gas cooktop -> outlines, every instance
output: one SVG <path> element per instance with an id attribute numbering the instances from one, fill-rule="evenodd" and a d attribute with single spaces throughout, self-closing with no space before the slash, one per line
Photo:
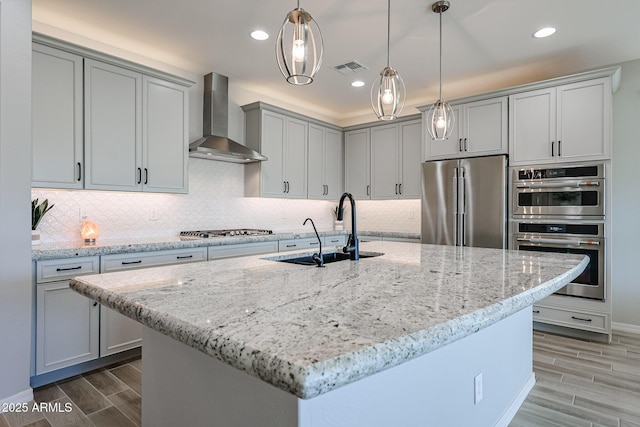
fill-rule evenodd
<path id="1" fill-rule="evenodd" d="M 261 235 L 268 235 L 273 233 L 272 230 L 260 229 L 228 229 L 224 230 L 213 230 L 191 231 L 180 231 L 180 239 L 198 239 L 218 237 L 238 236 Z"/>

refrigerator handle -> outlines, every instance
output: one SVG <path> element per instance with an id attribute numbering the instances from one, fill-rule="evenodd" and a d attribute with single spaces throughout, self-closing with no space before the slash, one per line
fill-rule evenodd
<path id="1" fill-rule="evenodd" d="M 461 195 L 460 200 L 461 211 L 460 214 L 460 236 L 461 234 L 460 242 L 460 246 L 466 246 L 466 235 L 465 231 L 466 227 L 466 169 L 462 166 L 459 173 L 460 177 L 460 187 L 459 185 Z"/>
<path id="2" fill-rule="evenodd" d="M 457 246 L 459 245 L 458 234 L 459 230 L 458 229 L 458 168 L 454 168 L 453 173 L 453 180 L 452 184 L 453 190 L 453 194 L 452 201 L 453 205 L 452 210 L 454 217 L 454 224 L 453 231 L 454 235 L 453 237 L 454 245 Z"/>

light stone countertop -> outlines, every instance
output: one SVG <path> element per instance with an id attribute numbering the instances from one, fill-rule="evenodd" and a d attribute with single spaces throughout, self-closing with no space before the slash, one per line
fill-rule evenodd
<path id="1" fill-rule="evenodd" d="M 355 262 L 345 260 L 319 268 L 272 261 L 264 258 L 289 258 L 301 253 L 274 254 L 79 277 L 70 282 L 73 289 L 158 331 L 301 398 L 311 398 L 427 353 L 482 329 L 530 306 L 573 280 L 588 265 L 588 257 L 572 255 L 389 242 L 370 242 L 361 245 L 361 252 L 380 252 L 384 255 Z"/>
<path id="2" fill-rule="evenodd" d="M 205 239 L 197 239 L 181 240 L 179 236 L 142 237 L 122 239 L 98 239 L 95 245 L 88 245 L 80 238 L 74 241 L 43 243 L 32 248 L 32 261 L 55 259 L 60 259 L 84 256 L 91 256 L 176 249 L 215 246 L 289 239 L 317 237 L 312 230 L 311 232 L 279 232 L 268 235 L 217 237 Z M 319 236 L 329 236 L 348 233 L 344 231 L 319 231 Z"/>

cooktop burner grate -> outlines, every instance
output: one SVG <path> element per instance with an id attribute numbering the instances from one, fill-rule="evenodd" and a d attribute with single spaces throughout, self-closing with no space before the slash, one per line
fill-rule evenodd
<path id="1" fill-rule="evenodd" d="M 268 235 L 273 233 L 272 230 L 260 229 L 228 229 L 224 230 L 210 230 L 188 231 L 180 231 L 180 238 L 190 238 L 194 239 L 207 238 L 218 237 L 237 236 L 260 235 Z"/>

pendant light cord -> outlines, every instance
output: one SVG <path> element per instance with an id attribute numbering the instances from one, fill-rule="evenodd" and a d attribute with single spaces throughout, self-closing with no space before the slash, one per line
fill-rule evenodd
<path id="1" fill-rule="evenodd" d="M 442 100 L 442 11 L 440 8 L 439 15 L 439 38 L 440 36 L 439 45 L 439 50 L 440 48 L 439 57 L 439 97 L 441 102 Z"/>
<path id="2" fill-rule="evenodd" d="M 387 40 L 387 68 L 389 68 L 390 64 L 390 1 L 392 0 L 388 0 L 388 18 L 387 25 L 388 23 L 387 30 L 388 35 Z"/>

